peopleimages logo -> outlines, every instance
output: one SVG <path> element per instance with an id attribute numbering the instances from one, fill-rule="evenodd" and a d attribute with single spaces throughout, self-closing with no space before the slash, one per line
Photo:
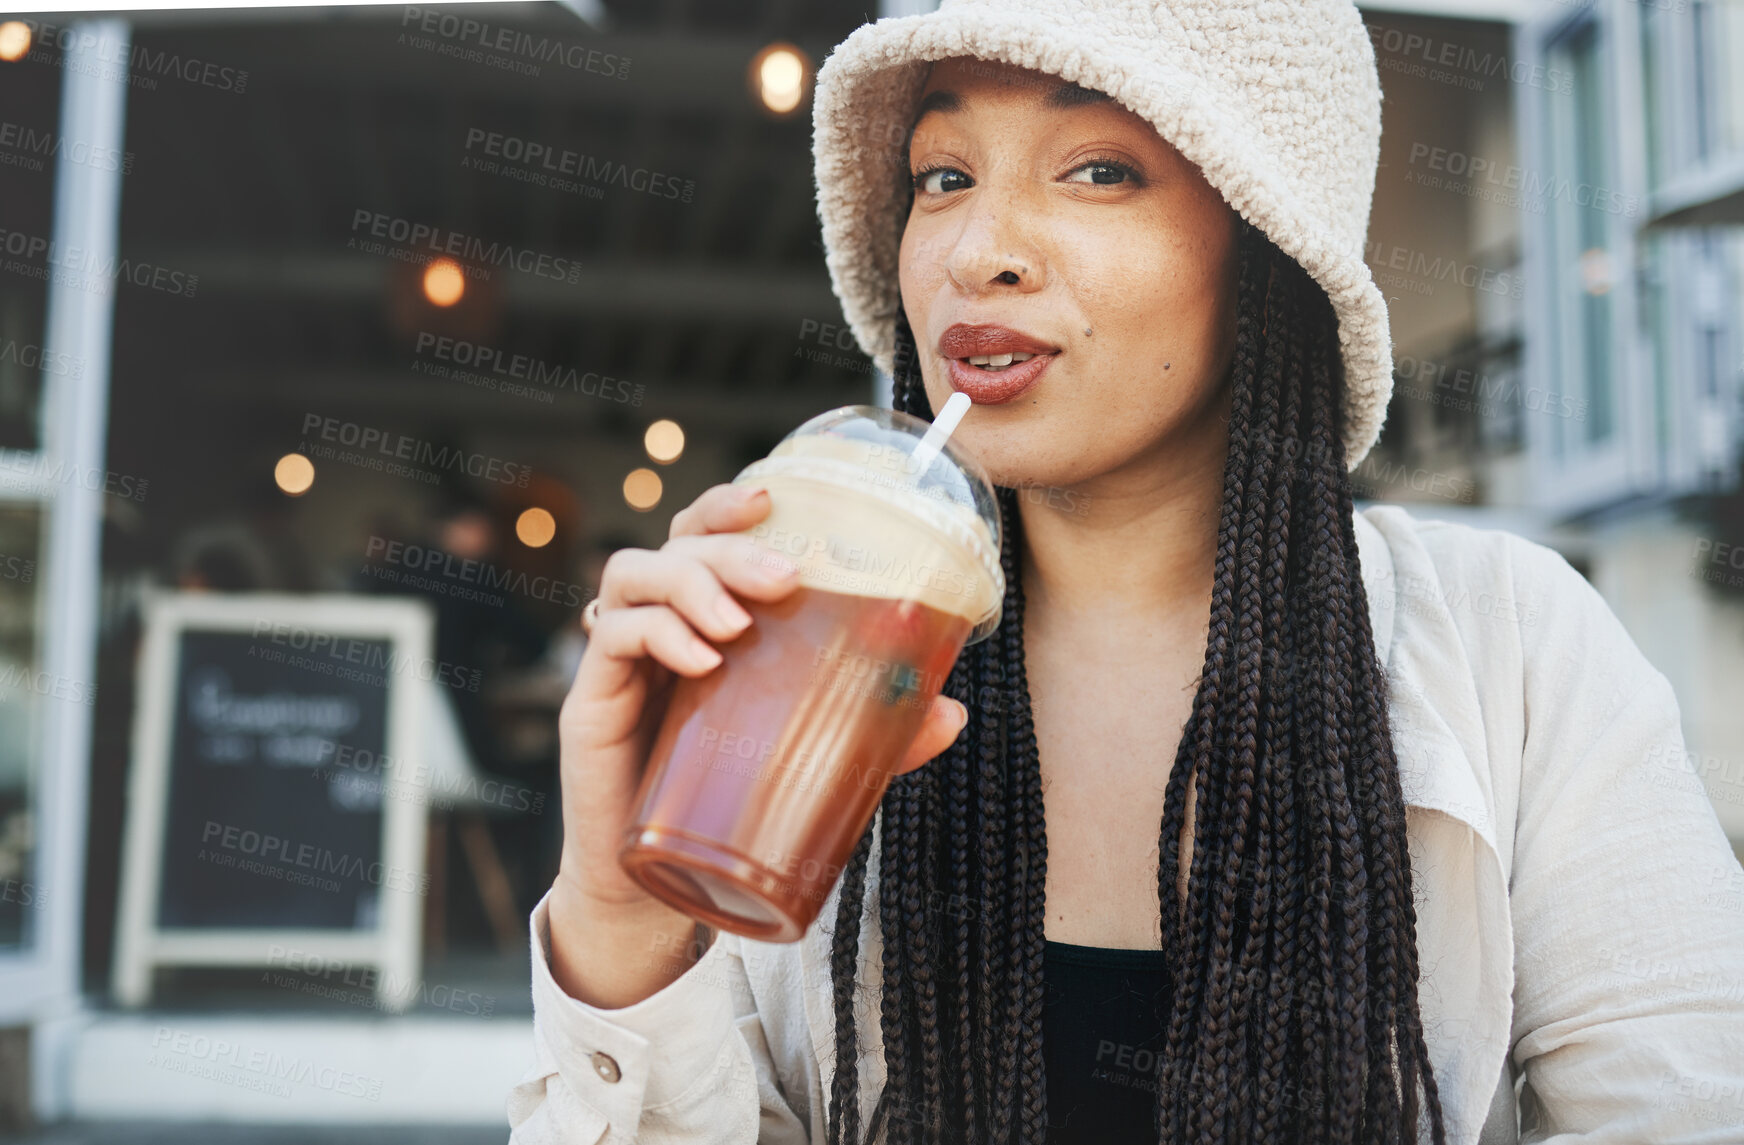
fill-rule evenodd
<path id="1" fill-rule="evenodd" d="M 855 583 L 876 584 L 915 584 L 953 595 L 972 596 L 978 589 L 978 578 L 951 567 L 913 562 L 906 556 L 849 544 L 848 540 L 832 532 L 813 534 L 773 527 L 764 522 L 754 526 L 751 534 L 767 548 L 798 558 L 809 567 L 808 572 L 813 581 L 826 580 L 841 585 L 843 578 L 820 566 L 825 563 L 850 572 L 866 574 L 865 578 L 847 578 Z"/>
<path id="2" fill-rule="evenodd" d="M 579 372 L 575 367 L 556 364 L 521 354 L 507 354 L 498 348 L 421 331 L 416 338 L 417 353 L 457 367 L 468 367 L 481 373 L 474 374 L 463 368 L 450 371 L 446 366 L 427 366 L 421 371 L 437 376 L 451 376 L 470 385 L 478 385 L 516 396 L 531 396 L 549 403 L 555 390 L 568 389 L 585 396 L 641 406 L 645 386 L 591 371 Z M 544 390 L 518 385 L 519 381 L 532 382 Z"/>
<path id="3" fill-rule="evenodd" d="M 438 446 L 431 442 L 409 436 L 313 413 L 304 415 L 302 430 L 304 434 L 314 433 L 323 440 L 379 454 L 381 458 L 391 458 L 525 488 L 533 472 L 528 466 L 476 453 L 469 453 L 452 446 Z"/>
<path id="4" fill-rule="evenodd" d="M 0 553 L 0 579 L 15 580 L 25 583 L 33 582 L 36 567 L 35 559 Z"/>
<path id="5" fill-rule="evenodd" d="M 188 83 L 240 94 L 246 91 L 249 72 L 162 50 L 157 51 L 137 42 L 131 42 L 125 53 L 120 40 L 99 36 L 83 28 L 57 25 L 27 19 L 23 22 L 31 29 L 33 47 L 29 59 L 48 63 L 50 45 L 65 52 L 76 46 L 85 51 L 95 49 L 95 60 L 114 69 L 116 74 L 103 78 L 120 79 L 120 65 L 125 61 L 127 73 L 135 84 L 152 77 L 178 79 Z"/>
<path id="6" fill-rule="evenodd" d="M 92 293 L 107 294 L 114 282 L 123 282 L 169 294 L 193 298 L 198 284 L 198 276 L 146 262 L 114 257 L 101 261 L 84 248 L 59 244 L 48 238 L 23 232 L 0 229 L 0 253 L 13 257 L 4 264 L 6 270 L 43 280 L 55 280 Z M 44 260 L 41 266 L 34 263 L 40 256 Z"/>
<path id="7" fill-rule="evenodd" d="M 1503 165 L 1485 157 L 1415 141 L 1410 148 L 1408 163 L 1414 167 L 1420 165 L 1454 178 L 1444 179 L 1419 172 L 1407 172 L 1406 181 L 1476 197 L 1484 197 L 1486 189 L 1476 185 L 1481 181 L 1490 184 L 1489 189 L 1520 193 L 1515 202 L 1542 214 L 1544 199 L 1552 199 L 1632 218 L 1640 214 L 1639 196 L 1623 194 L 1587 183 L 1571 184 L 1566 177 L 1546 177 L 1538 172 L 1511 164 Z"/>
<path id="8" fill-rule="evenodd" d="M 275 1051 L 256 1049 L 183 1029 L 158 1026 L 153 1036 L 148 1065 L 235 1084 L 245 1088 L 263 1088 L 283 1096 L 290 1096 L 289 1085 L 294 1084 L 379 1102 L 383 1083 L 380 1078 L 340 1070 L 302 1057 L 287 1057 Z"/>
<path id="9" fill-rule="evenodd" d="M 282 838 L 271 833 L 206 819 L 202 829 L 200 859 L 302 885 L 315 885 L 331 893 L 341 889 L 337 880 L 318 877 L 332 875 L 392 891 L 428 896 L 430 875 L 377 861 L 366 862 L 360 857 L 338 853 L 321 845 Z M 316 882 L 286 877 L 281 864 L 315 871 Z M 229 859 L 238 854 L 254 860 L 252 866 Z"/>
<path id="10" fill-rule="evenodd" d="M 437 682 L 476 693 L 480 685 L 482 670 L 427 657 L 418 657 L 387 651 L 379 641 L 352 637 L 343 637 L 302 626 L 256 619 L 252 635 L 256 644 L 248 653 L 273 662 L 280 661 L 275 649 L 259 648 L 262 640 L 308 654 L 308 662 L 293 664 L 298 667 L 320 666 L 316 670 L 328 675 L 342 675 L 346 665 L 362 665 L 357 671 L 377 669 L 397 676 L 410 672 L 420 680 Z M 246 727 L 259 728 L 262 722 L 290 709 L 291 702 L 276 696 L 267 701 L 247 701 L 238 709 L 225 684 L 212 691 L 210 713 L 214 719 L 233 709 L 239 710 Z M 300 724 L 307 724 L 321 710 L 308 705 L 317 701 L 302 701 L 296 717 Z M 365 678 L 378 687 L 386 683 L 384 675 Z M 330 724 L 328 730 L 343 730 Z"/>
<path id="11" fill-rule="evenodd" d="M 13 904 L 23 907 L 34 907 L 42 910 L 45 906 L 47 897 L 42 887 L 27 881 L 8 878 L 0 880 L 0 904 Z"/>
<path id="12" fill-rule="evenodd" d="M 132 173 L 134 153 L 94 146 L 81 140 L 68 141 L 52 131 L 0 120 L 0 164 L 22 167 L 32 171 L 44 171 L 47 163 L 64 153 L 71 162 L 100 171 L 120 171 L 123 175 Z"/>
<path id="13" fill-rule="evenodd" d="M 1697 564 L 1706 563 L 1714 567 L 1706 569 L 1694 568 L 1691 574 L 1711 583 L 1723 584 L 1729 587 L 1744 587 L 1744 545 L 1717 542 L 1710 538 L 1702 537 L 1697 539 L 1694 556 Z"/>
<path id="14" fill-rule="evenodd" d="M 94 705 L 97 694 L 97 686 L 44 671 L 33 671 L 29 666 L 14 663 L 0 669 L 0 703 L 9 702 L 13 694 L 27 692 L 68 702 Z"/>
<path id="15" fill-rule="evenodd" d="M 484 995 L 421 979 L 402 978 L 391 971 L 372 966 L 360 965 L 273 943 L 269 948 L 268 967 L 286 967 L 290 974 L 268 978 L 270 971 L 263 974 L 263 979 L 281 987 L 370 1006 L 385 1000 L 404 1002 L 421 999 L 424 1004 L 474 1016 L 491 1017 L 495 1003 L 494 995 Z M 364 993 L 358 996 L 334 990 L 336 986 L 353 988 Z M 330 982 L 336 971 L 341 977 L 338 983 Z"/>
<path id="16" fill-rule="evenodd" d="M 452 580 L 525 596 L 558 605 L 577 608 L 586 601 L 586 590 L 580 585 L 540 575 L 530 577 L 523 571 L 499 568 L 487 562 L 460 558 L 439 548 L 393 541 L 379 536 L 371 536 L 366 549 L 366 555 L 381 562 L 427 573 L 437 573 Z"/>
<path id="17" fill-rule="evenodd" d="M 482 801 L 511 810 L 542 814 L 546 795 L 527 787 L 481 776 L 489 773 L 454 775 L 425 759 L 413 763 L 365 748 L 330 740 L 318 740 L 314 746 L 315 765 L 309 773 L 312 778 L 328 783 L 335 801 L 348 809 L 365 810 L 380 807 L 383 796 L 424 806 L 439 795 L 454 803 L 454 796 L 463 794 L 470 801 Z"/>
<path id="18" fill-rule="evenodd" d="M 432 40 L 409 39 L 403 30 L 399 41 L 466 61 L 487 63 L 524 74 L 539 75 L 539 68 L 531 64 L 510 65 L 514 63 L 501 57 L 519 56 L 528 61 L 557 64 L 575 70 L 611 78 L 628 79 L 631 58 L 545 36 L 539 36 L 468 17 L 462 17 L 410 5 L 403 10 L 402 29 L 415 25 L 417 31 L 449 42 L 439 45 Z M 497 60 L 486 57 L 485 52 L 501 53 Z"/>
<path id="19" fill-rule="evenodd" d="M 572 284 L 579 281 L 582 267 L 580 262 L 497 242 L 488 242 L 478 237 L 360 207 L 354 213 L 351 229 L 354 234 L 346 246 L 353 249 L 367 249 L 358 242 L 360 229 L 370 238 L 381 239 L 463 259 L 473 263 L 507 267 L 521 272 Z"/>
<path id="20" fill-rule="evenodd" d="M 1584 421 L 1589 407 L 1588 400 L 1534 386 L 1522 387 L 1518 379 L 1507 375 L 1492 379 L 1489 374 L 1408 356 L 1395 359 L 1394 378 L 1403 384 L 1396 386 L 1395 393 L 1448 408 L 1472 411 L 1488 417 L 1500 416 L 1500 405 L 1513 405 L 1528 411 Z"/>
<path id="21" fill-rule="evenodd" d="M 1397 276 L 1376 275 L 1376 281 L 1384 285 L 1402 285 L 1419 293 L 1433 293 L 1432 282 L 1442 281 L 1485 292 L 1519 299 L 1523 297 L 1523 282 L 1518 272 L 1506 269 L 1498 270 L 1439 256 L 1432 259 L 1426 252 L 1373 240 L 1365 246 L 1365 260 L 1376 272 L 1386 269 L 1403 271 L 1408 278 L 1403 282 L 1397 281 Z"/>
<path id="22" fill-rule="evenodd" d="M 1467 45 L 1380 25 L 1368 25 L 1367 30 L 1378 55 L 1383 52 L 1402 58 L 1376 60 L 1379 68 L 1482 91 L 1483 81 L 1474 77 L 1498 78 L 1563 94 L 1573 92 L 1573 75 L 1571 71 L 1532 64 L 1500 54 L 1479 51 Z"/>
<path id="23" fill-rule="evenodd" d="M 0 454 L 0 489 L 9 491 L 22 487 L 36 486 L 46 492 L 60 485 L 76 481 L 84 488 L 140 502 L 145 500 L 149 487 L 147 479 L 82 466 L 64 461 L 47 462 L 45 453 L 8 451 Z M 82 362 L 78 362 L 77 369 L 82 373 Z"/>
<path id="24" fill-rule="evenodd" d="M 13 363 L 27 370 L 41 370 L 47 374 L 79 380 L 84 376 L 85 361 L 62 352 L 45 351 L 41 345 L 21 342 L 16 339 L 0 339 L 0 364 Z"/>
<path id="25" fill-rule="evenodd" d="M 476 149 L 492 159 L 518 165 L 542 185 L 552 176 L 576 176 L 593 184 L 616 185 L 656 197 L 691 203 L 696 182 L 640 167 L 631 167 L 621 162 L 588 155 L 475 127 L 468 130 L 464 149 L 470 154 Z M 463 166 L 476 166 L 494 173 L 498 166 L 495 162 L 482 161 L 470 155 L 463 157 Z M 555 184 L 561 189 L 571 189 L 559 178 Z M 501 173 L 514 175 L 514 169 L 509 167 Z"/>

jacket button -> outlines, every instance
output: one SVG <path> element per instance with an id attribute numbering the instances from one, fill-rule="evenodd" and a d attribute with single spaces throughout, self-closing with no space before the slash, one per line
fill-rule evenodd
<path id="1" fill-rule="evenodd" d="M 618 1064 L 611 1056 L 603 1052 L 596 1052 L 591 1055 L 591 1061 L 597 1073 L 608 1083 L 616 1083 L 620 1078 L 621 1074 Z"/>

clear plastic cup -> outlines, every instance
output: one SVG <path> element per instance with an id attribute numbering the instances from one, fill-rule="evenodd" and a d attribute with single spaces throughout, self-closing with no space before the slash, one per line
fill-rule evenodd
<path id="1" fill-rule="evenodd" d="M 745 533 L 799 565 L 799 588 L 775 605 L 743 601 L 754 620 L 742 635 L 720 646 L 724 661 L 704 678 L 680 677 L 639 787 L 637 807 L 619 856 L 627 872 L 655 897 L 713 926 L 767 942 L 801 939 L 828 897 L 963 647 L 987 637 L 998 625 L 1005 584 L 999 558 L 1001 521 L 992 486 L 979 464 L 948 440 L 920 447 L 929 423 L 904 413 L 872 406 L 847 406 L 812 418 L 734 480 L 768 489 L 772 510 Z"/>

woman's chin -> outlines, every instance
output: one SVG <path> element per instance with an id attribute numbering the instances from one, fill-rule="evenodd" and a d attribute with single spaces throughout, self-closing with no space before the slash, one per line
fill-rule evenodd
<path id="1" fill-rule="evenodd" d="M 975 425 L 976 411 L 972 408 L 952 435 L 952 444 L 980 464 L 992 484 L 1011 487 L 1034 483 L 1041 466 L 1033 463 L 1039 452 L 1031 448 L 1028 432 L 1011 427 L 996 427 L 985 424 Z"/>
<path id="2" fill-rule="evenodd" d="M 1015 489 L 1055 486 L 1060 484 L 1055 473 L 1042 468 L 1009 463 L 1002 466 L 985 466 L 989 480 L 996 486 Z"/>

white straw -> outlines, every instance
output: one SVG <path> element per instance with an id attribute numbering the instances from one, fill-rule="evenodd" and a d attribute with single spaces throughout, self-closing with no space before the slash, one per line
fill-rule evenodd
<path id="1" fill-rule="evenodd" d="M 970 397 L 962 391 L 955 391 L 950 397 L 929 428 L 913 453 L 915 481 L 920 480 L 972 404 Z"/>

